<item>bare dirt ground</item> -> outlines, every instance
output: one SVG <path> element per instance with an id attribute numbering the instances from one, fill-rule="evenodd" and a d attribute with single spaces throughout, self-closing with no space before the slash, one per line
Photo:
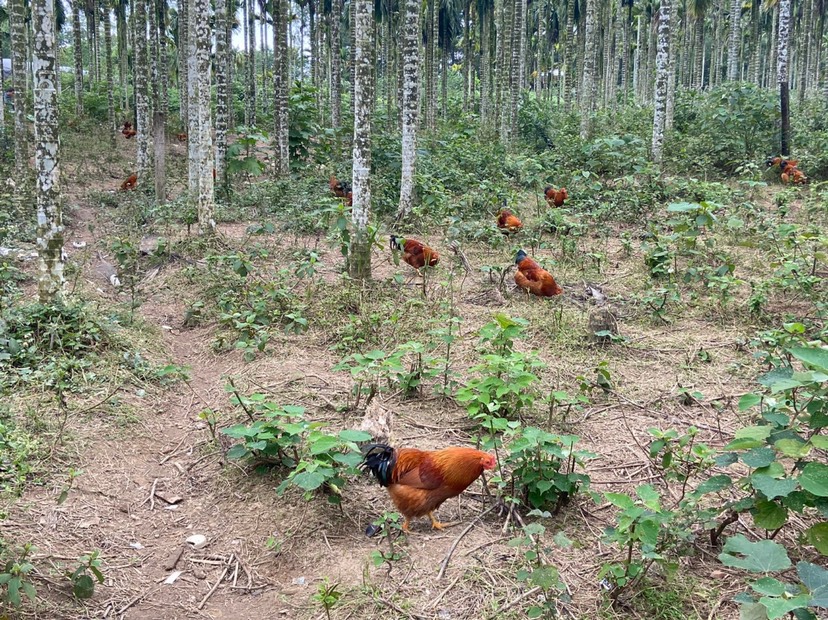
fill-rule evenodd
<path id="1" fill-rule="evenodd" d="M 294 491 L 278 497 L 275 478 L 254 473 L 222 456 L 231 443 L 225 436 L 217 447 L 198 414 L 206 408 L 222 413 L 221 427 L 242 419 L 229 403 L 225 385 L 233 377 L 243 392 L 265 391 L 277 402 L 305 405 L 311 418 L 338 428 L 358 428 L 359 415 L 340 413 L 352 384 L 347 374 L 331 370 L 340 357 L 330 350 L 330 334 L 313 328 L 301 336 L 275 335 L 265 354 L 247 364 L 239 352 L 214 352 L 215 323 L 186 329 L 181 322 L 193 292 L 183 272 L 186 262 L 172 262 L 143 284 L 134 332 L 141 354 L 156 363 L 190 367 L 189 380 L 166 387 L 143 386 L 116 374 L 103 381 L 95 392 L 75 399 L 65 432 L 71 439 L 56 455 L 55 474 L 42 486 L 28 486 L 3 523 L 4 537 L 37 544 L 39 604 L 20 613 L 27 618 L 191 619 L 324 618 L 324 610 L 311 598 L 326 579 L 345 594 L 332 612 L 332 618 L 520 618 L 537 595 L 515 579 L 521 552 L 505 544 L 512 536 L 494 511 L 477 520 L 488 504 L 479 482 L 439 510 L 441 520 L 461 523 L 442 532 L 431 531 L 422 520 L 399 546 L 405 555 L 391 570 L 372 566 L 369 556 L 382 542 L 364 536 L 365 525 L 392 506 L 384 490 L 366 479 L 348 485 L 341 509 L 315 497 L 308 501 Z M 589 308 L 574 300 L 583 286 L 575 269 L 559 274 L 569 299 L 544 303 L 511 293 L 502 302 L 479 298 L 488 287 L 482 274 L 475 274 L 454 297 L 463 322 L 455 365 L 461 371 L 474 363 L 475 331 L 498 310 L 529 319 L 531 338 L 520 347 L 536 349 L 549 366 L 542 374 L 544 390 L 556 386 L 574 391 L 578 375 L 609 359 L 617 392 L 597 397 L 565 427 L 582 438 L 583 447 L 601 456 L 587 466 L 594 491 L 627 491 L 656 477 L 646 453 L 647 428 L 699 427 L 699 440 L 718 448 L 728 441 L 737 421 L 735 402 L 750 386 L 755 367 L 740 344 L 748 328 L 721 317 L 688 313 L 667 326 L 620 315 L 620 332 L 629 339 L 627 346 L 604 348 L 565 333 L 585 330 Z M 611 523 L 611 508 L 583 497 L 546 523 L 551 534 L 562 530 L 575 544 L 549 555 L 572 595 L 563 612 L 568 618 L 643 617 L 633 610 L 604 611 L 597 571 L 617 550 L 600 545 L 600 532 Z M 103 307 L 125 302 L 125 293 L 113 291 L 99 275 L 108 251 L 101 236 L 113 221 L 70 182 L 72 213 L 66 249 L 76 261 L 86 260 L 77 285 L 81 296 Z M 392 410 L 394 442 L 425 448 L 472 442 L 466 412 L 449 401 L 430 396 L 413 402 L 387 397 L 382 405 Z M 685 573 L 668 587 L 684 593 L 695 609 L 685 611 L 688 618 L 734 618 L 739 613 L 729 599 L 741 588 L 741 579 L 721 567 L 712 551 L 683 560 Z M 80 554 L 100 548 L 106 582 L 84 604 L 73 599 L 60 575 Z M 610 299 L 624 299 L 629 283 L 641 277 L 640 257 L 624 258 L 619 247 L 609 247 L 601 285 Z M 396 268 L 377 250 L 374 260 L 375 279 L 388 288 Z M 230 248 L 244 236 L 245 223 L 222 225 L 221 234 Z M 320 278 L 336 281 L 338 251 L 325 254 Z M 64 503 L 56 503 L 69 466 L 81 471 Z M 678 400 L 678 387 L 698 389 L 706 395 L 703 403 Z M 491 249 L 469 247 L 473 265 L 490 262 Z M 276 256 L 294 241 L 276 236 L 265 240 Z M 418 298 L 417 287 L 400 287 L 400 298 Z M 207 538 L 199 549 L 184 541 L 196 533 Z M 31 404 L 48 416 L 54 405 L 45 400 Z M 563 324 L 552 317 L 557 303 L 565 304 Z M 448 553 L 452 556 L 442 579 L 436 577 Z M 71 241 L 86 241 L 84 253 L 71 248 Z M 669 578 L 655 574 L 655 590 Z M 433 297 L 445 296 L 435 281 Z M 308 237 L 299 243 L 312 247 L 317 241 Z M 173 584 L 163 581 L 181 570 Z"/>

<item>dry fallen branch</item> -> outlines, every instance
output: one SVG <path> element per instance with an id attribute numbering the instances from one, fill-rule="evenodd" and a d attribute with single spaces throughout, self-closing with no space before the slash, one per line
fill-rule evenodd
<path id="1" fill-rule="evenodd" d="M 490 512 L 496 507 L 495 503 L 474 518 L 469 524 L 454 541 L 442 563 L 437 579 L 442 579 L 452 556 L 459 543 L 462 539 L 473 527 L 477 521 Z"/>

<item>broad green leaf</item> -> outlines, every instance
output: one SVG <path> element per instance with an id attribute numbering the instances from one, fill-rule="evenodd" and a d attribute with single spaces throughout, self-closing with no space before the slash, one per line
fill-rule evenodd
<path id="1" fill-rule="evenodd" d="M 806 530 L 805 534 L 807 542 L 813 546 L 823 555 L 828 556 L 828 522 L 822 522 L 812 526 Z"/>
<path id="2" fill-rule="evenodd" d="M 803 469 L 799 477 L 799 484 L 806 490 L 819 497 L 828 497 L 828 465 L 816 462 L 809 462 Z"/>
<path id="3" fill-rule="evenodd" d="M 605 493 L 604 495 L 606 500 L 610 502 L 613 505 L 622 509 L 626 509 L 630 508 L 634 506 L 633 500 L 628 496 L 624 494 L 618 493 Z"/>
<path id="4" fill-rule="evenodd" d="M 786 523 L 788 514 L 786 508 L 775 502 L 758 500 L 752 513 L 755 525 L 760 528 L 771 531 L 780 528 Z"/>
<path id="5" fill-rule="evenodd" d="M 718 557 L 721 562 L 726 566 L 743 569 L 750 572 L 761 573 L 773 572 L 786 569 L 791 566 L 791 562 L 784 547 L 780 544 L 769 540 L 763 540 L 751 542 L 741 534 L 727 539 L 722 552 Z"/>
<path id="6" fill-rule="evenodd" d="M 828 373 L 828 349 L 816 347 L 796 347 L 789 350 L 792 355 L 801 361 L 809 365 L 817 368 Z"/>
<path id="7" fill-rule="evenodd" d="M 84 574 L 76 578 L 73 582 L 73 594 L 79 599 L 86 599 L 91 598 L 94 594 L 94 581 L 91 576 Z"/>
<path id="8" fill-rule="evenodd" d="M 337 437 L 328 435 L 323 435 L 311 443 L 310 448 L 310 453 L 313 455 L 317 455 L 330 452 L 333 449 L 339 446 L 340 442 Z"/>
<path id="9" fill-rule="evenodd" d="M 311 491 L 320 487 L 326 480 L 325 476 L 318 472 L 319 471 L 309 472 L 305 471 L 298 474 L 293 477 L 292 481 L 294 484 L 307 491 Z"/>
<path id="10" fill-rule="evenodd" d="M 751 393 L 747 393 L 742 396 L 739 401 L 738 406 L 740 411 L 744 411 L 759 404 L 762 400 L 762 396 L 758 394 Z"/>
<path id="11" fill-rule="evenodd" d="M 818 565 L 802 561 L 797 564 L 797 570 L 800 580 L 810 592 L 810 598 L 809 605 L 816 607 L 828 609 L 828 570 Z"/>
<path id="12" fill-rule="evenodd" d="M 242 444 L 236 444 L 229 449 L 226 454 L 226 458 L 229 460 L 238 460 L 246 456 L 250 451 Z"/>
<path id="13" fill-rule="evenodd" d="M 648 484 L 644 484 L 636 488 L 636 493 L 642 501 L 646 507 L 655 512 L 660 511 L 660 496 L 653 486 Z"/>
<path id="14" fill-rule="evenodd" d="M 750 481 L 753 487 L 762 493 L 769 499 L 773 499 L 777 497 L 785 497 L 796 489 L 797 483 L 796 479 L 787 478 L 777 479 L 765 474 L 755 474 L 750 477 Z"/>
<path id="15" fill-rule="evenodd" d="M 812 446 L 798 438 L 784 438 L 774 442 L 774 447 L 787 457 L 794 458 L 801 458 L 807 456 L 811 449 Z"/>
<path id="16" fill-rule="evenodd" d="M 699 485 L 697 492 L 701 494 L 704 494 L 716 492 L 726 489 L 732 485 L 732 479 L 726 475 L 715 475 L 706 480 Z"/>
<path id="17" fill-rule="evenodd" d="M 806 607 L 808 603 L 809 598 L 807 594 L 803 594 L 790 598 L 778 598 L 762 597 L 759 602 L 766 607 L 768 615 L 768 620 L 776 620 L 786 615 L 795 609 Z"/>
<path id="18" fill-rule="evenodd" d="M 816 435 L 811 437 L 810 441 L 813 446 L 819 449 L 824 450 L 828 450 L 828 436 L 820 435 Z"/>
<path id="19" fill-rule="evenodd" d="M 353 430 L 347 429 L 339 432 L 339 438 L 344 441 L 355 442 L 361 442 L 370 441 L 372 438 L 371 434 L 363 431 Z"/>
<path id="20" fill-rule="evenodd" d="M 793 374 L 793 370 L 790 368 L 777 368 L 759 377 L 758 382 L 764 386 L 770 388 L 779 382 L 785 380 L 789 380 Z"/>
<path id="21" fill-rule="evenodd" d="M 774 578 L 770 577 L 763 577 L 750 584 L 752 589 L 759 594 L 771 596 L 782 596 L 785 592 L 785 584 Z"/>
<path id="22" fill-rule="evenodd" d="M 748 603 L 740 605 L 739 614 L 739 620 L 768 620 L 767 612 L 765 606 L 759 603 Z"/>
<path id="23" fill-rule="evenodd" d="M 741 455 L 741 459 L 746 466 L 755 469 L 768 466 L 769 465 L 776 460 L 776 456 L 772 448 L 765 446 L 752 449 Z"/>

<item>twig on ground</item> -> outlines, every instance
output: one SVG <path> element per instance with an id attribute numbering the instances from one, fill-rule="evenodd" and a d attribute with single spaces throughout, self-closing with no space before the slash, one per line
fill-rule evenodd
<path id="1" fill-rule="evenodd" d="M 477 521 L 490 512 L 496 507 L 495 503 L 474 518 L 455 540 L 451 546 L 445 558 L 444 559 L 437 577 L 438 580 L 443 578 L 451 558 L 457 546 L 462 539 L 473 527 Z"/>
<path id="2" fill-rule="evenodd" d="M 541 586 L 536 586 L 517 597 L 500 608 L 495 612 L 487 617 L 487 620 L 493 620 L 525 599 L 541 591 Z"/>
<path id="3" fill-rule="evenodd" d="M 116 614 L 120 616 L 124 614 L 126 610 L 133 606 L 143 598 L 149 594 L 151 590 L 155 589 L 155 585 L 153 584 L 143 592 L 137 595 L 116 612 Z"/>
<path id="4" fill-rule="evenodd" d="M 196 609 L 200 610 L 203 608 L 207 601 L 213 594 L 224 579 L 226 575 L 229 570 L 229 565 L 226 565 L 221 575 L 216 582 L 211 588 L 198 605 Z"/>

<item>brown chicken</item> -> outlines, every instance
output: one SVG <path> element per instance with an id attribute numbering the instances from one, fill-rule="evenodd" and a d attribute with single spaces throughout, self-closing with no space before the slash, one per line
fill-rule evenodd
<path id="1" fill-rule="evenodd" d="M 777 156 L 778 157 L 769 158 L 766 162 L 767 167 L 779 166 L 780 170 L 780 178 L 783 183 L 806 184 L 808 180 L 807 176 L 798 168 L 798 160 L 786 160 Z"/>
<path id="2" fill-rule="evenodd" d="M 129 121 L 125 121 L 121 132 L 127 140 L 133 137 L 137 134 L 137 132 Z"/>
<path id="3" fill-rule="evenodd" d="M 527 256 L 524 250 L 520 249 L 517 254 L 515 260 L 518 270 L 515 274 L 514 279 L 517 286 L 526 291 L 540 297 L 550 297 L 559 295 L 564 291 L 557 283 L 552 275 L 541 267 L 537 262 Z"/>
<path id="4" fill-rule="evenodd" d="M 137 174 L 133 174 L 127 178 L 122 184 L 119 191 L 125 191 L 136 188 L 137 182 Z"/>
<path id="5" fill-rule="evenodd" d="M 566 188 L 562 187 L 558 190 L 551 186 L 547 186 L 544 191 L 545 197 L 547 202 L 550 207 L 554 206 L 559 207 L 563 206 L 564 202 L 568 197 L 568 194 Z"/>
<path id="6" fill-rule="evenodd" d="M 335 176 L 331 175 L 329 181 L 329 186 L 334 195 L 338 198 L 347 198 L 352 189 L 350 184 L 337 180 Z"/>
<path id="7" fill-rule="evenodd" d="M 407 263 L 419 271 L 423 267 L 427 265 L 432 268 L 437 265 L 439 261 L 439 254 L 434 250 L 428 246 L 414 239 L 403 239 L 391 234 L 390 239 L 390 245 L 391 249 L 401 251 L 403 261 Z"/>
<path id="8" fill-rule="evenodd" d="M 187 133 L 180 133 L 176 135 L 178 142 L 183 142 L 187 141 L 188 135 L 187 137 Z"/>
<path id="9" fill-rule="evenodd" d="M 371 471 L 382 486 L 387 487 L 393 503 L 404 517 L 403 530 L 408 533 L 411 518 L 429 515 L 434 529 L 441 529 L 445 526 L 437 520 L 433 513 L 445 500 L 459 495 L 467 488 L 486 470 L 493 470 L 496 465 L 495 457 L 485 452 L 466 447 L 451 447 L 436 451 L 424 451 L 412 448 L 396 449 L 384 444 L 372 444 L 367 447 L 362 467 L 364 471 Z"/>
<path id="10" fill-rule="evenodd" d="M 523 226 L 522 221 L 509 210 L 503 208 L 498 215 L 497 224 L 498 228 L 505 234 L 517 233 Z"/>

